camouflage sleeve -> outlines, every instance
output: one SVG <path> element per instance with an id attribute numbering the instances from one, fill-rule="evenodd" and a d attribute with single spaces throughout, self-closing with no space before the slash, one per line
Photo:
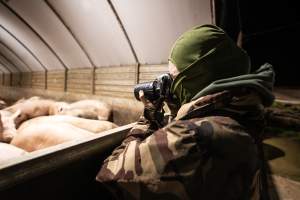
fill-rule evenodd
<path id="1" fill-rule="evenodd" d="M 253 143 L 249 135 L 244 133 L 238 124 L 223 125 L 227 123 L 225 119 L 220 120 L 212 118 L 200 119 L 196 119 L 172 122 L 167 126 L 152 133 L 147 131 L 148 125 L 141 122 L 132 130 L 121 146 L 114 150 L 111 156 L 105 160 L 96 178 L 99 181 L 103 183 L 116 195 L 117 199 L 199 199 L 199 194 L 206 199 L 222 199 L 222 195 L 234 195 L 227 199 L 243 199 L 235 196 L 246 192 L 239 187 L 244 184 L 239 181 L 244 179 L 234 173 L 244 173 L 241 167 L 245 165 L 247 170 L 249 168 L 253 169 L 255 150 Z"/>
<path id="2" fill-rule="evenodd" d="M 114 160 L 119 158 L 119 156 L 123 156 L 119 154 L 121 154 L 128 148 L 129 144 L 135 141 L 138 142 L 143 140 L 148 136 L 152 134 L 155 130 L 153 130 L 150 126 L 150 125 L 149 121 L 142 117 L 141 117 L 134 126 L 129 132 L 126 136 L 124 140 L 122 141 L 121 145 L 116 148 L 112 153 L 110 157 L 105 160 L 104 163 L 109 162 L 109 160 Z"/>

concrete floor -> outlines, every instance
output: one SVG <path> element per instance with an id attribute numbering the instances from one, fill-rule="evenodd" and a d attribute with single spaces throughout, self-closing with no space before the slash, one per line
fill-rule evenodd
<path id="1" fill-rule="evenodd" d="M 300 183 L 278 176 L 272 176 L 275 187 L 276 192 L 280 200 L 299 200 L 300 198 Z"/>
<path id="2" fill-rule="evenodd" d="M 289 88 L 285 87 L 276 87 L 273 92 L 275 96 L 277 101 L 286 102 L 294 103 L 299 104 L 300 104 L 300 87 Z"/>
<path id="3" fill-rule="evenodd" d="M 289 178 L 276 175 L 273 175 L 273 179 L 279 199 L 284 200 L 296 200 L 300 199 L 300 182 L 296 181 L 293 181 L 298 178 L 294 178 L 296 179 L 292 180 Z M 274 88 L 273 92 L 276 98 L 276 101 L 280 102 L 285 103 L 297 104 L 300 105 L 300 87 L 278 87 Z M 280 167 L 280 165 L 284 166 L 281 162 L 288 157 L 288 155 L 281 159 L 276 160 L 269 162 L 270 166 L 274 169 L 274 166 Z M 293 172 L 296 171 L 299 173 L 300 169 L 299 168 L 295 168 Z M 277 171 L 274 173 L 276 174 L 285 175 L 281 173 L 276 173 Z M 289 148 L 291 146 L 289 145 L 288 145 Z M 286 149 L 288 147 L 286 146 L 285 146 Z M 280 142 L 282 142 L 281 139 Z M 291 138 L 286 138 L 289 139 Z M 298 173 L 297 176 L 299 175 Z"/>

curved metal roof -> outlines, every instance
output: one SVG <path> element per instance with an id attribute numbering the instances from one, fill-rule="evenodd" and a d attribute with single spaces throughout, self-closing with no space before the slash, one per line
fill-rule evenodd
<path id="1" fill-rule="evenodd" d="M 154 64 L 167 63 L 168 55 L 171 46 L 178 36 L 188 29 L 196 25 L 207 23 L 213 23 L 212 14 L 212 5 L 211 0 L 135 0 L 118 1 L 114 0 L 44 0 L 7 0 L 0 3 L 0 73 L 8 73 L 53 70 L 70 68 L 87 68 L 107 66 L 117 66 L 141 64 Z"/>

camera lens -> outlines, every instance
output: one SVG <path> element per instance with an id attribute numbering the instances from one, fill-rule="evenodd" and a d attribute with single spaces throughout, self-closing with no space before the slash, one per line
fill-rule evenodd
<path id="1" fill-rule="evenodd" d="M 157 81 L 152 81 L 154 82 L 148 82 L 139 84 L 134 87 L 134 94 L 136 99 L 140 101 L 139 95 L 139 91 L 142 90 L 143 90 L 145 98 L 150 101 L 153 101 L 158 99 L 159 97 L 159 88 L 157 86 Z"/>

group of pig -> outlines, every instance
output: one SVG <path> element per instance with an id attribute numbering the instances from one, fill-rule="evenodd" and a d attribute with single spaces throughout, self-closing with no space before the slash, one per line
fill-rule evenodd
<path id="1" fill-rule="evenodd" d="M 117 127 L 117 125 L 112 122 L 112 110 L 111 106 L 101 101 L 95 100 L 81 100 L 76 102 L 70 103 L 56 101 L 49 99 L 45 99 L 38 97 L 33 97 L 26 99 L 21 99 L 9 107 L 5 107 L 5 102 L 0 100 L 0 107 L 2 106 L 0 113 L 0 164 L 10 158 L 26 154 L 30 152 L 59 144 L 68 141 L 87 137 Z"/>

